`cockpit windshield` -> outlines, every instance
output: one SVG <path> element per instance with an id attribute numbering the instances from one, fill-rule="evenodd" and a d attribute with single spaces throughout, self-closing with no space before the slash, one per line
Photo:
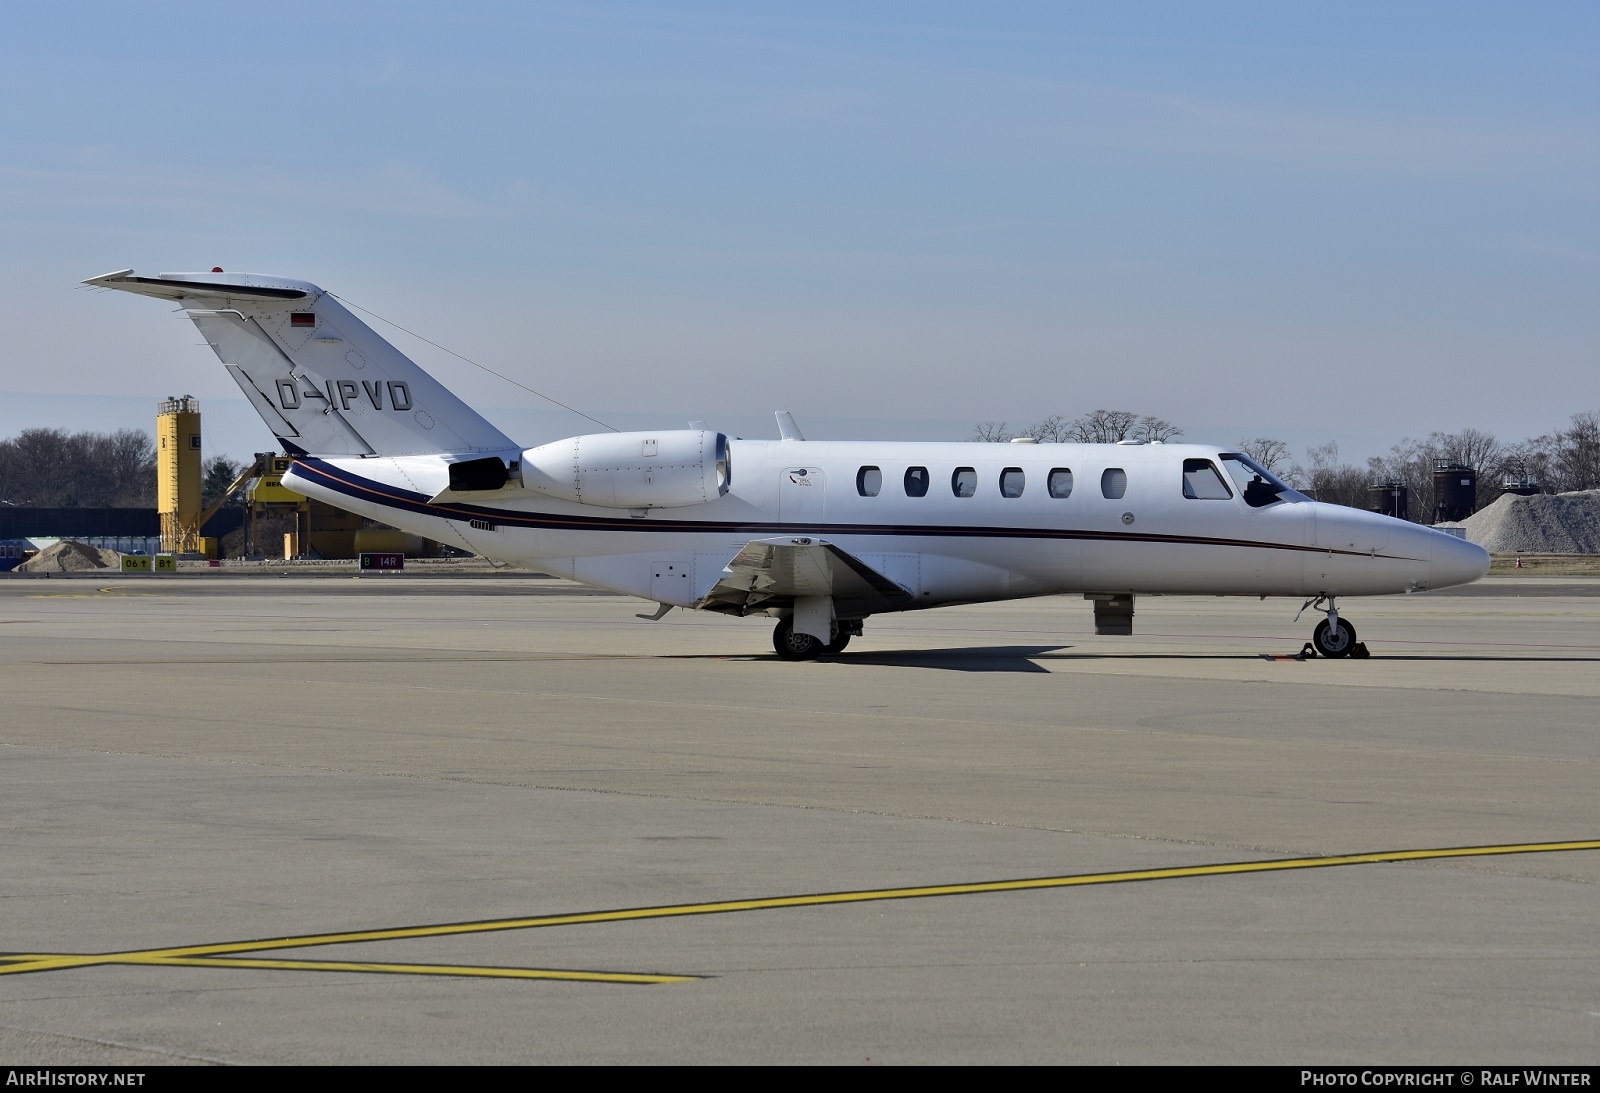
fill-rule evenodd
<path id="1" fill-rule="evenodd" d="M 1257 508 L 1280 502 L 1296 502 L 1308 500 L 1250 457 L 1239 453 L 1223 453 L 1219 457 L 1223 466 L 1236 485 L 1248 505 Z"/>

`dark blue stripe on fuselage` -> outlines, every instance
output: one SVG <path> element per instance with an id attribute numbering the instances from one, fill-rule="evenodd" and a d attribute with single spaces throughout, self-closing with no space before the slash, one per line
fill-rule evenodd
<path id="1" fill-rule="evenodd" d="M 798 524 L 594 517 L 522 512 L 463 503 L 433 504 L 426 495 L 366 479 L 316 458 L 299 458 L 293 466 L 340 494 L 387 507 L 445 519 L 487 521 L 500 526 L 569 531 L 670 532 L 746 535 L 756 537 L 801 533 L 819 535 L 932 536 L 963 538 L 1025 538 L 1059 540 L 1137 542 L 1225 546 L 1335 554 L 1364 557 L 1375 556 L 1362 552 L 1313 546 L 1216 537 L 1050 528 L 1020 528 L 956 525 Z M 1380 559 L 1399 557 L 1379 554 Z"/>

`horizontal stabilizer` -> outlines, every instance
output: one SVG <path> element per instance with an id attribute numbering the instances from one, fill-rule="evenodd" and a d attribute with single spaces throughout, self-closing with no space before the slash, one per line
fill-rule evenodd
<path id="1" fill-rule="evenodd" d="M 129 269 L 85 280 L 84 285 L 122 290 L 162 298 L 177 300 L 185 298 L 203 299 L 248 298 L 267 300 L 302 300 L 322 293 L 315 285 L 284 278 L 245 274 L 237 275 L 162 274 L 156 277 L 137 276 Z"/>

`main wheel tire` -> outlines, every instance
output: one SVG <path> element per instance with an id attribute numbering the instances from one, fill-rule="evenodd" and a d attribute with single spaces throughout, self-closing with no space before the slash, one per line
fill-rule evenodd
<path id="1" fill-rule="evenodd" d="M 779 621 L 774 631 L 773 642 L 775 650 L 780 658 L 791 661 L 802 661 L 817 658 L 824 650 L 824 643 L 811 635 L 795 632 L 792 626 L 792 620 L 786 617 Z"/>
<path id="2" fill-rule="evenodd" d="M 1342 658 L 1350 655 L 1356 645 L 1356 631 L 1347 621 L 1341 618 L 1336 629 L 1327 618 L 1316 626 L 1313 636 L 1313 644 L 1320 655 L 1330 658 Z"/>

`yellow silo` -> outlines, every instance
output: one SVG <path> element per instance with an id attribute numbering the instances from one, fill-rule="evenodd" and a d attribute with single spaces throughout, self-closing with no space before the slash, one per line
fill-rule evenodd
<path id="1" fill-rule="evenodd" d="M 197 399 L 187 395 L 180 398 L 167 398 L 159 404 L 157 427 L 158 503 L 161 525 L 162 550 L 175 553 L 191 553 L 199 551 L 199 522 L 202 506 L 202 458 L 200 413 Z"/>

